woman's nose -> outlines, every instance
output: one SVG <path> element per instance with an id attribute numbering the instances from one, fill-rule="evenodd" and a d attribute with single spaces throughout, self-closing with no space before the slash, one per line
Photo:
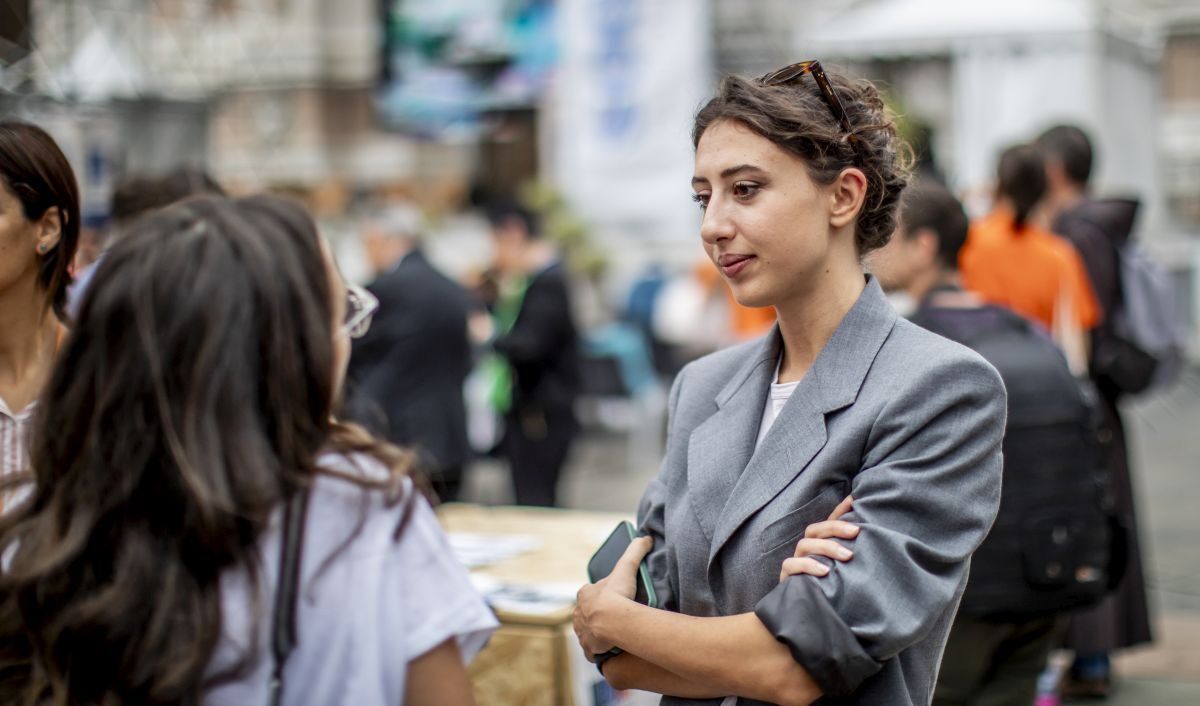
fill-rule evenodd
<path id="1" fill-rule="evenodd" d="M 727 213 L 717 199 L 712 199 L 704 211 L 701 226 L 701 237 L 704 242 L 711 245 L 733 237 L 735 230 Z"/>

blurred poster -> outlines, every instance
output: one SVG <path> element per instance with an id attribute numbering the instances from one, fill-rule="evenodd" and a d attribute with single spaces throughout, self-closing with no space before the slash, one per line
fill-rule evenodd
<path id="1" fill-rule="evenodd" d="M 384 45 L 377 108 L 385 125 L 419 136 L 449 141 L 475 139 L 486 129 L 485 115 L 496 111 L 534 109 L 541 97 L 555 63 L 554 2 L 550 0 L 384 0 Z"/>
<path id="2" fill-rule="evenodd" d="M 695 0 L 558 0 L 559 65 L 551 95 L 549 133 L 551 171 L 574 208 L 589 222 L 640 237 L 669 240 L 695 238 L 698 211 L 691 201 L 689 184 L 692 170 L 691 124 L 694 114 L 713 86 L 709 3 Z"/>

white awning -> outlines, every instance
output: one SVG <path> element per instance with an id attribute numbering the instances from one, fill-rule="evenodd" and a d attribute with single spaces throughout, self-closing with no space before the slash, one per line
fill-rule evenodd
<path id="1" fill-rule="evenodd" d="M 77 99 L 85 101 L 102 101 L 113 98 L 137 98 L 143 91 L 146 81 L 145 73 L 129 55 L 123 46 L 113 41 L 107 32 L 99 26 L 91 30 L 73 53 L 69 62 L 57 72 L 55 88 L 62 94 L 73 94 Z"/>
<path id="2" fill-rule="evenodd" d="M 1091 0 L 1006 0 L 999 2 L 988 0 L 879 0 L 860 3 L 824 23 L 799 27 L 796 39 L 797 47 L 806 55 L 825 55 L 854 60 L 903 56 L 946 55 L 980 40 L 1018 38 L 1024 42 L 1041 40 L 1056 41 L 1065 37 L 1082 36 L 1101 30 L 1140 44 L 1137 26 L 1112 13 L 1103 14 L 1099 4 Z"/>

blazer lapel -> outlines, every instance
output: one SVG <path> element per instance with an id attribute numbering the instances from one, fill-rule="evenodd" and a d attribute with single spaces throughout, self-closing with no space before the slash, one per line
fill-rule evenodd
<path id="1" fill-rule="evenodd" d="M 729 498 L 716 519 L 710 545 L 709 570 L 722 548 L 747 519 L 768 503 L 804 470 L 825 445 L 827 438 L 825 418 L 827 414 L 852 404 L 879 350 L 895 324 L 897 316 L 874 278 L 869 278 L 862 294 L 844 318 L 782 410 L 759 448 L 747 456 L 748 462 L 734 471 L 734 482 L 720 498 Z M 766 394 L 774 368 L 763 381 L 756 380 L 759 415 L 754 415 L 753 434 L 757 433 Z M 731 428 L 738 425 L 730 419 Z"/>
<path id="2" fill-rule="evenodd" d="M 731 375 L 728 383 L 714 398 L 718 410 L 693 430 L 689 437 L 687 466 L 688 484 L 694 512 L 708 540 L 712 540 L 717 520 L 753 453 L 769 384 L 773 379 L 780 344 L 778 331 L 776 327 L 761 342 L 752 355 Z"/>

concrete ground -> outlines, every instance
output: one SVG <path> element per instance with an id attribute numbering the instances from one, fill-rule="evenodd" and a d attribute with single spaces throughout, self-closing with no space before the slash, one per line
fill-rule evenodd
<path id="1" fill-rule="evenodd" d="M 1191 370 L 1171 393 L 1127 406 L 1125 413 L 1134 462 L 1134 479 L 1153 611 L 1156 616 L 1157 640 L 1154 645 L 1124 652 L 1116 659 L 1117 689 L 1105 703 L 1111 706 L 1200 706 L 1200 370 Z M 559 489 L 565 505 L 573 508 L 634 513 L 641 491 L 656 471 L 660 452 L 655 443 L 648 443 L 646 430 L 659 423 L 652 414 L 641 412 L 629 425 L 640 432 L 634 435 L 592 425 L 578 443 Z M 466 499 L 495 505 L 512 502 L 506 470 L 496 462 L 482 462 L 473 467 L 467 478 Z M 601 408 L 600 418 L 628 422 L 628 415 L 619 407 Z"/>
<path id="2" fill-rule="evenodd" d="M 1144 538 L 1143 552 L 1149 557 L 1148 578 L 1152 607 L 1156 612 L 1157 642 L 1153 645 L 1128 651 L 1117 659 L 1118 689 L 1107 703 L 1116 706 L 1152 706 L 1171 704 L 1200 705 L 1200 372 L 1192 369 L 1171 393 L 1146 403 L 1130 404 L 1126 411 L 1127 426 L 1131 432 L 1140 527 Z"/>

